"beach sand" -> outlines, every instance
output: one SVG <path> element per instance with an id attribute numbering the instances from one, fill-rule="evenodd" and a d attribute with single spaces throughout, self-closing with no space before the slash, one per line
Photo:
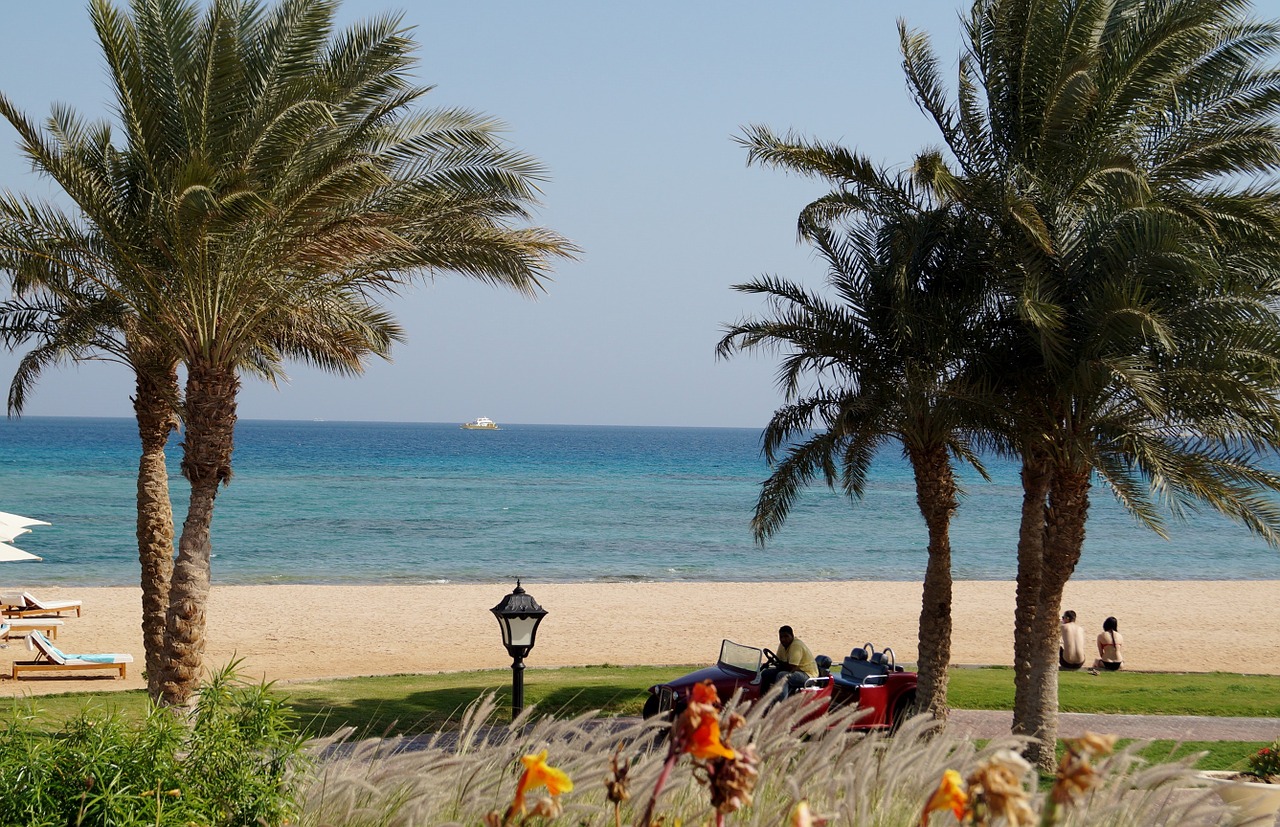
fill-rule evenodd
<path id="1" fill-rule="evenodd" d="M 548 611 L 527 666 L 532 669 L 570 665 L 705 664 L 714 661 L 722 638 L 775 649 L 777 626 L 789 623 L 814 652 L 840 660 L 855 645 L 891 646 L 902 663 L 914 662 L 921 591 L 918 582 L 856 582 L 802 583 L 621 583 L 529 584 L 527 589 Z M 489 611 L 510 589 L 510 584 L 444 585 L 387 586 L 214 586 L 210 597 L 206 664 L 214 667 L 242 657 L 245 676 L 283 681 L 345 676 L 508 668 L 496 621 Z M 1280 581 L 1081 581 L 1068 584 L 1063 607 L 1076 610 L 1092 642 L 1107 615 L 1116 615 L 1125 641 L 1127 669 L 1168 671 L 1217 671 L 1280 674 L 1280 631 L 1275 613 Z M 67 619 L 56 644 L 67 653 L 130 652 L 135 658 L 127 679 L 26 677 L 10 680 L 10 661 L 32 656 L 20 638 L 0 652 L 0 695 L 143 687 L 139 589 L 89 588 L 73 590 L 40 589 L 42 597 L 82 599 L 83 617 Z M 962 581 L 955 584 L 953 663 L 1011 665 L 1014 583 Z"/>

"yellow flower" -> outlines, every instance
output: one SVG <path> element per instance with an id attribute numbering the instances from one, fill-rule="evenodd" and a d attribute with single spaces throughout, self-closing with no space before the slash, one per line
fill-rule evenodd
<path id="1" fill-rule="evenodd" d="M 827 819 L 814 815 L 811 810 L 806 800 L 801 800 L 794 807 L 790 815 L 789 827 L 824 827 L 829 823 Z"/>
<path id="2" fill-rule="evenodd" d="M 512 818 L 518 812 L 522 813 L 526 810 L 524 802 L 526 791 L 540 787 L 545 787 L 553 798 L 573 789 L 573 782 L 565 772 L 546 764 L 548 752 L 544 749 L 539 754 L 522 756 L 520 760 L 525 768 L 518 782 L 516 791 L 511 805 L 508 810 L 504 823 Z"/>
<path id="3" fill-rule="evenodd" d="M 538 787 L 545 787 L 552 796 L 556 796 L 573 789 L 573 782 L 565 772 L 546 764 L 548 752 L 545 748 L 539 754 L 522 756 L 521 761 L 525 767 L 520 784 L 521 792 Z"/>
<path id="4" fill-rule="evenodd" d="M 969 800 L 960 775 L 956 770 L 949 769 L 944 772 L 939 784 L 927 803 L 922 814 L 920 823 L 921 827 L 925 827 L 928 823 L 930 815 L 934 812 L 950 809 L 958 820 L 962 820 L 968 810 Z"/>

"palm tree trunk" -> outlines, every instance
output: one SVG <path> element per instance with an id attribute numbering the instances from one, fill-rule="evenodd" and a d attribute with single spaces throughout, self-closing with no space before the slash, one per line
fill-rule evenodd
<path id="1" fill-rule="evenodd" d="M 908 455 L 915 473 L 918 506 L 925 521 L 928 533 L 928 559 L 922 592 L 922 608 L 920 617 L 917 666 L 918 674 L 916 711 L 929 713 L 937 720 L 944 721 L 948 714 L 947 694 L 952 632 L 952 581 L 949 524 L 957 508 L 956 486 L 952 467 L 945 446 L 931 446 L 924 448 L 908 447 Z"/>
<path id="2" fill-rule="evenodd" d="M 170 582 L 174 563 L 174 527 L 165 450 L 168 438 L 177 423 L 174 411 L 178 379 L 175 366 L 169 363 L 150 370 L 136 365 L 136 393 L 133 402 L 142 447 L 137 480 L 137 536 L 142 596 L 142 625 L 148 693 L 153 700 L 160 699 L 160 680 Z"/>
<path id="3" fill-rule="evenodd" d="M 233 370 L 203 364 L 189 365 L 185 399 L 186 425 L 182 471 L 191 484 L 190 501 L 180 540 L 171 586 L 166 628 L 164 669 L 162 675 L 163 702 L 168 705 L 186 705 L 198 686 L 205 645 L 206 609 L 210 587 L 211 525 L 218 487 L 230 482 L 238 380 Z"/>
<path id="4" fill-rule="evenodd" d="M 1091 468 L 1056 468 L 1049 494 L 1049 506 L 1046 517 L 1044 550 L 1039 599 L 1034 622 L 1032 671 L 1037 677 L 1038 692 L 1032 734 L 1038 739 L 1028 748 L 1027 759 L 1050 773 L 1055 767 L 1055 749 L 1058 726 L 1058 653 L 1061 637 L 1059 621 L 1063 591 L 1081 556 L 1087 516 Z"/>
<path id="5" fill-rule="evenodd" d="M 1051 476 L 1048 464 L 1042 457 L 1028 455 L 1023 458 L 1021 477 L 1024 492 L 1019 531 L 1014 643 L 1015 693 L 1012 731 L 1016 734 L 1033 735 L 1037 704 L 1040 694 L 1033 662 L 1036 617 L 1041 587 L 1047 502 Z"/>

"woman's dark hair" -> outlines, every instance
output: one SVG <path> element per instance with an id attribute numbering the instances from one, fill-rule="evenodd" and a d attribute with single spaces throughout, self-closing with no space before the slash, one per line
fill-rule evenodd
<path id="1" fill-rule="evenodd" d="M 1108 632 L 1113 632 L 1118 631 L 1118 623 L 1116 617 L 1108 617 L 1104 622 L 1103 627 L 1103 631 Z"/>
<path id="2" fill-rule="evenodd" d="M 1065 611 L 1063 616 L 1065 622 L 1076 622 L 1076 613 L 1072 610 Z"/>

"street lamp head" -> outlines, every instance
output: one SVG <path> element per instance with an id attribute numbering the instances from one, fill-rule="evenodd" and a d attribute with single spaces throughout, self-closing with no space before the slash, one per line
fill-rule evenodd
<path id="1" fill-rule="evenodd" d="M 517 579 L 517 585 L 511 593 L 505 596 L 499 604 L 491 609 L 499 623 L 503 638 L 503 643 L 513 659 L 520 659 L 526 656 L 534 646 L 537 628 L 542 619 L 547 613 L 532 596 L 525 592 Z"/>

